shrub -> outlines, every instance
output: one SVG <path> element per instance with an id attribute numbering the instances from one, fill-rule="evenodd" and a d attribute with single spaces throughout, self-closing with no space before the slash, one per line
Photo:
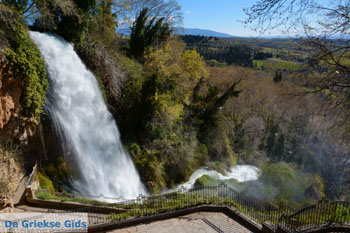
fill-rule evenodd
<path id="1" fill-rule="evenodd" d="M 28 35 L 28 28 L 25 23 L 23 17 L 16 12 L 7 8 L 0 4 L 0 34 L 4 34 L 5 42 L 9 48 L 7 48 L 3 51 L 6 57 L 8 63 L 11 67 L 13 72 L 17 77 L 21 77 L 23 81 L 21 104 L 23 108 L 23 112 L 25 116 L 38 118 L 40 113 L 42 112 L 45 99 L 46 92 L 48 88 L 48 81 L 46 78 L 46 72 L 43 59 L 41 58 L 40 51 Z"/>

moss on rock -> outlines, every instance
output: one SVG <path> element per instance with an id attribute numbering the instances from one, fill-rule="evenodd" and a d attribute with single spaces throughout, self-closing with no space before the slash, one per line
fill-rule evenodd
<path id="1" fill-rule="evenodd" d="M 52 182 L 49 177 L 45 174 L 39 171 L 38 171 L 36 175 L 36 176 L 38 180 L 40 185 L 40 189 L 43 189 L 49 191 L 54 192 L 56 191 Z"/>
<path id="2" fill-rule="evenodd" d="M 221 184 L 222 183 L 229 185 L 237 185 L 240 183 L 235 179 L 233 178 L 225 180 L 217 180 L 207 175 L 203 175 L 195 181 L 194 186 L 194 187 L 211 186 L 217 186 Z"/>
<path id="3" fill-rule="evenodd" d="M 22 16 L 18 14 L 18 12 L 12 10 L 0 4 L 0 39 L 2 43 L 6 45 L 7 48 L 2 51 L 6 58 L 7 62 L 12 68 L 12 72 L 23 80 L 22 94 L 21 98 L 22 112 L 25 116 L 30 117 L 38 118 L 40 113 L 42 112 L 45 99 L 46 92 L 48 88 L 48 81 L 46 78 L 46 72 L 44 62 L 36 45 L 30 38 L 28 33 L 28 29 Z"/>

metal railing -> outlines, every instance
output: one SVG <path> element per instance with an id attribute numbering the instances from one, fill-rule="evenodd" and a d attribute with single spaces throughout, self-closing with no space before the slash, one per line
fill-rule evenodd
<path id="1" fill-rule="evenodd" d="M 38 164 L 37 161 L 33 167 L 31 174 L 29 175 L 28 182 L 27 180 L 26 186 L 28 186 L 32 185 L 33 182 L 35 177 L 38 170 Z"/>
<path id="2" fill-rule="evenodd" d="M 84 211 L 89 213 L 89 217 L 93 219 L 98 220 L 96 224 L 116 221 L 120 221 L 131 218 L 154 215 L 167 212 L 207 204 L 205 205 L 225 206 L 233 208 L 250 217 L 258 223 L 262 223 L 268 221 L 277 226 L 279 218 L 282 214 L 291 215 L 294 210 L 282 204 L 277 207 L 267 202 L 264 202 L 240 193 L 227 186 L 224 182 L 218 186 L 211 186 L 195 187 L 187 190 L 183 189 L 164 194 L 148 196 L 144 196 L 140 195 L 137 199 L 131 200 L 120 201 L 120 199 L 116 199 L 116 203 L 109 203 L 82 199 L 87 197 L 90 199 L 100 200 L 101 196 L 91 196 L 78 194 L 56 193 L 44 191 L 40 190 L 36 192 L 38 198 L 50 199 L 50 197 L 45 198 L 46 193 L 50 194 L 53 199 L 64 201 L 77 201 L 92 205 L 83 209 L 78 209 L 75 211 Z M 94 223 L 97 221 L 91 221 Z"/>
<path id="3" fill-rule="evenodd" d="M 290 232 L 300 232 L 308 230 L 315 228 L 321 228 L 340 227 L 340 226 L 344 228 L 348 227 L 350 231 L 350 202 L 342 201 L 329 201 L 325 198 L 320 200 L 317 204 L 306 207 L 290 215 L 283 214 L 280 219 L 278 227 L 282 228 Z"/>
<path id="4" fill-rule="evenodd" d="M 282 228 L 288 232 L 301 232 L 309 229 L 322 227 L 325 228 L 335 226 L 350 227 L 350 202 L 340 201 L 330 201 L 323 199 L 316 204 L 304 208 L 298 211 L 280 202 L 277 206 L 261 201 L 238 192 L 223 183 L 218 186 L 211 186 L 195 187 L 187 190 L 183 189 L 164 194 L 148 196 L 140 195 L 137 199 L 123 201 L 119 198 L 108 198 L 101 196 L 93 196 L 87 195 L 50 192 L 43 190 L 37 190 L 38 198 L 43 198 L 43 194 L 49 194 L 54 199 L 62 201 L 73 201 L 87 204 L 91 204 L 88 207 L 69 210 L 69 212 L 84 212 L 88 213 L 90 225 L 95 225 L 122 221 L 126 219 L 155 215 L 197 206 L 204 205 L 226 206 L 248 216 L 257 223 L 270 222 L 275 226 Z M 101 197 L 115 203 L 100 202 Z M 58 210 L 50 210 L 54 212 L 61 212 Z"/>

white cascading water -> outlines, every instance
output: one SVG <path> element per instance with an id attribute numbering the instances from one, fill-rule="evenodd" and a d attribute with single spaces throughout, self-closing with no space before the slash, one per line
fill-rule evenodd
<path id="1" fill-rule="evenodd" d="M 231 168 L 230 172 L 226 172 L 225 176 L 215 170 L 199 169 L 198 169 L 194 172 L 186 183 L 179 185 L 177 189 L 182 188 L 189 189 L 193 187 L 195 183 L 195 181 L 204 175 L 206 175 L 216 180 L 226 180 L 234 178 L 235 179 L 239 182 L 244 182 L 258 179 L 260 175 L 260 169 L 254 166 L 248 165 L 238 165 L 232 168 Z"/>
<path id="2" fill-rule="evenodd" d="M 122 197 L 126 199 L 134 198 L 141 194 L 145 194 L 146 192 L 132 161 L 129 155 L 123 148 L 120 138 L 119 132 L 114 119 L 107 109 L 99 89 L 98 84 L 94 76 L 85 66 L 75 52 L 72 45 L 60 37 L 51 34 L 35 32 L 30 32 L 30 36 L 38 46 L 45 63 L 48 73 L 48 77 L 50 85 L 45 106 L 46 110 L 54 122 L 62 138 L 68 147 L 71 154 L 68 159 L 73 158 L 78 178 L 74 179 L 74 187 L 82 193 L 92 195 L 102 195 L 106 197 Z"/>

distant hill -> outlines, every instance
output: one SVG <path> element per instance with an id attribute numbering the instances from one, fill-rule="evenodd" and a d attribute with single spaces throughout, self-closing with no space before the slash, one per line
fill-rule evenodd
<path id="1" fill-rule="evenodd" d="M 190 28 L 182 28 L 184 29 L 179 28 L 175 28 L 174 31 L 175 34 L 184 35 L 192 35 L 207 36 L 218 37 L 222 37 L 227 38 L 232 37 L 234 36 L 224 33 L 222 33 L 211 30 L 204 29 Z"/>
<path id="2" fill-rule="evenodd" d="M 232 35 L 227 34 L 214 31 L 205 29 L 187 28 L 175 28 L 174 31 L 175 34 L 184 35 L 194 35 L 207 36 L 218 37 L 222 37 L 226 38 L 233 37 Z M 131 31 L 130 28 L 117 28 L 117 33 L 118 33 L 126 35 L 130 35 Z"/>
<path id="3" fill-rule="evenodd" d="M 116 31 L 116 33 L 125 35 L 129 36 L 131 33 L 131 29 L 129 28 L 117 28 Z"/>

